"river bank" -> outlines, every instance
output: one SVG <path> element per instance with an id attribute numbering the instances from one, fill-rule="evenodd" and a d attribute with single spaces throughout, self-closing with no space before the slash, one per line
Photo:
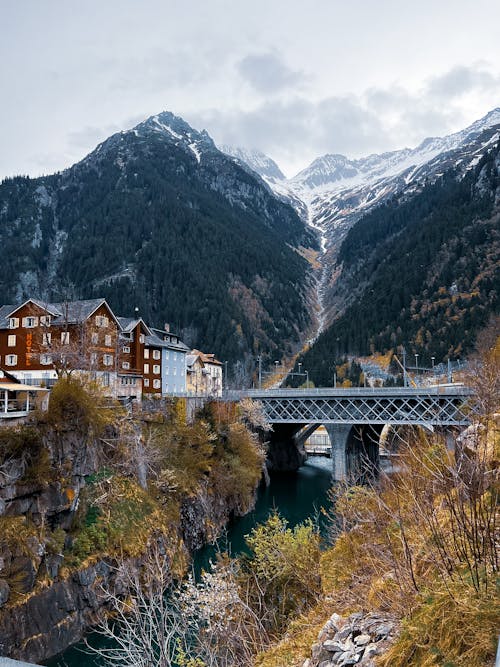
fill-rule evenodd
<path id="1" fill-rule="evenodd" d="M 232 518 L 218 541 L 220 548 L 229 550 L 234 556 L 245 550 L 245 538 L 256 525 L 264 522 L 272 511 L 277 508 L 292 527 L 309 518 L 316 518 L 323 526 L 323 519 L 320 513 L 320 508 L 329 506 L 328 491 L 331 485 L 331 460 L 322 458 L 313 458 L 297 471 L 292 473 L 272 473 L 269 486 L 261 485 L 258 490 L 255 506 L 250 512 L 243 516 Z M 84 653 L 85 644 L 81 642 L 69 648 L 61 654 L 43 663 L 48 667 L 102 667 L 102 662 L 98 657 Z M 213 545 L 206 545 L 194 553 L 193 567 L 196 572 L 206 569 L 213 558 L 218 547 Z M 91 634 L 89 640 L 99 643 L 101 638 Z"/>

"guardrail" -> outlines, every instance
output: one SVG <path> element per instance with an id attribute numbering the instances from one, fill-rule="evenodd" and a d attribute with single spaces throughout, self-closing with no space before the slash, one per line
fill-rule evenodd
<path id="1" fill-rule="evenodd" d="M 303 398 L 309 395 L 314 397 L 371 396 L 377 395 L 396 396 L 420 396 L 425 395 L 434 396 L 438 395 L 459 396 L 469 396 L 473 392 L 463 384 L 447 384 L 428 387 L 361 387 L 339 388 L 309 388 L 267 389 L 225 390 L 223 394 L 224 398 L 237 400 L 243 397 L 267 398 L 276 397 L 299 397 Z"/>

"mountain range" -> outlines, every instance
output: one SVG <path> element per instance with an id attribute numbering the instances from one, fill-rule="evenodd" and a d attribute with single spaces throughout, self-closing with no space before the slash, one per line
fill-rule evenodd
<path id="1" fill-rule="evenodd" d="M 465 129 L 446 137 L 426 139 L 417 147 L 354 159 L 334 154 L 325 155 L 288 180 L 274 161 L 260 151 L 216 145 L 207 132 L 194 130 L 182 119 L 166 111 L 153 116 L 131 129 L 111 136 L 77 164 L 62 172 L 38 178 L 15 176 L 0 183 L 0 288 L 5 304 L 33 296 L 49 301 L 104 296 L 116 311 L 128 316 L 137 309 L 153 326 L 169 322 L 190 345 L 206 349 L 229 361 L 234 377 L 249 379 L 259 354 L 265 365 L 297 353 L 306 344 L 313 347 L 302 362 L 321 369 L 315 380 L 327 383 L 334 355 L 382 351 L 403 343 L 418 353 L 432 353 L 444 358 L 470 350 L 477 332 L 498 308 L 498 241 L 500 108 Z M 442 321 L 457 323 L 454 334 Z M 432 310 L 434 319 L 421 314 Z"/>
<path id="2" fill-rule="evenodd" d="M 315 236 L 290 206 L 277 198 L 259 176 L 219 151 L 206 132 L 198 132 L 173 114 L 166 112 L 151 117 L 130 130 L 114 134 L 80 162 L 60 173 L 40 178 L 17 177 L 5 179 L 0 186 L 0 292 L 5 303 L 18 302 L 31 295 L 50 300 L 104 296 L 116 312 L 132 316 L 135 308 L 152 325 L 168 322 L 181 333 L 189 345 L 213 351 L 225 361 L 254 363 L 250 359 L 258 354 L 274 358 L 289 354 L 299 345 L 304 331 L 311 324 L 308 303 L 312 271 L 303 251 L 318 246 Z"/>
<path id="3" fill-rule="evenodd" d="M 451 169 L 462 175 L 474 168 L 486 153 L 498 143 L 500 135 L 500 108 L 496 108 L 463 130 L 447 136 L 427 138 L 414 149 L 409 148 L 353 159 L 337 154 L 326 154 L 316 159 L 306 168 L 290 179 L 279 177 L 281 171 L 274 161 L 257 151 L 230 148 L 226 146 L 221 149 L 245 162 L 265 180 L 277 196 L 290 203 L 304 220 L 319 232 L 323 254 L 321 261 L 323 268 L 318 283 L 319 307 L 319 333 L 336 319 L 346 306 L 358 296 L 358 291 L 348 292 L 342 280 L 338 280 L 340 265 L 337 259 L 344 238 L 355 223 L 374 209 L 396 196 L 410 199 L 425 187 Z"/>

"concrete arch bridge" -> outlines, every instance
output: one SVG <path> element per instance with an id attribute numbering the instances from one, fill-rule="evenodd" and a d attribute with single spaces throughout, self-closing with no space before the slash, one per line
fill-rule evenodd
<path id="1" fill-rule="evenodd" d="M 270 436 L 269 455 L 271 465 L 281 469 L 294 470 L 304 462 L 304 443 L 319 425 L 325 425 L 331 442 L 334 479 L 339 481 L 370 468 L 372 473 L 378 471 L 380 437 L 384 426 L 421 426 L 429 430 L 442 429 L 446 432 L 467 427 L 470 423 L 467 404 L 472 392 L 461 384 L 430 387 L 406 388 L 350 388 L 251 390 L 242 394 L 260 402 L 268 421 L 274 426 Z"/>

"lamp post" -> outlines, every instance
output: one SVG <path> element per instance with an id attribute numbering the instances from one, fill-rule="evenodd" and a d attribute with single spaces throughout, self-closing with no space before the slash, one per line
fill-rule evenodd
<path id="1" fill-rule="evenodd" d="M 435 358 L 433 355 L 431 358 L 432 369 L 434 372 L 435 364 Z"/>
<path id="2" fill-rule="evenodd" d="M 415 362 L 416 372 L 418 375 L 418 360 L 419 354 L 417 353 L 415 353 Z"/>
<path id="3" fill-rule="evenodd" d="M 263 356 L 259 355 L 258 360 L 258 384 L 260 390 L 262 387 L 262 357 Z"/>
<path id="4" fill-rule="evenodd" d="M 306 378 L 306 389 L 310 388 L 309 387 L 309 379 L 308 379 L 309 377 L 308 370 L 305 370 Z"/>
<path id="5" fill-rule="evenodd" d="M 298 362 L 298 370 L 299 378 L 301 377 L 301 370 L 302 362 Z M 300 386 L 301 381 L 299 380 L 299 388 Z"/>
<path id="6" fill-rule="evenodd" d="M 224 382 L 225 390 L 227 391 L 228 388 L 227 383 L 227 368 L 228 360 L 224 361 Z"/>

